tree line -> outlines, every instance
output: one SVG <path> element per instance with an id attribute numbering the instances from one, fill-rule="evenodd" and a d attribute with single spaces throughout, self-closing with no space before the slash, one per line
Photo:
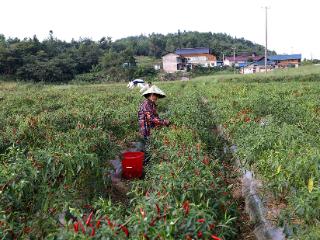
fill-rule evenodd
<path id="1" fill-rule="evenodd" d="M 124 38 L 114 41 L 109 37 L 104 37 L 97 41 L 86 38 L 82 38 L 68 42 L 57 39 L 51 30 L 48 37 L 41 41 L 36 37 L 20 39 L 16 38 L 8 38 L 0 34 L 0 74 L 26 81 L 67 82 L 82 74 L 97 74 L 112 81 L 116 81 L 127 80 L 134 77 L 145 74 L 155 74 L 155 71 L 150 67 L 145 67 L 137 66 L 134 56 L 150 56 L 158 58 L 167 53 L 172 52 L 179 48 L 207 47 L 211 49 L 212 53 L 221 59 L 223 55 L 233 55 L 233 47 L 237 48 L 237 53 L 252 52 L 263 55 L 264 47 L 242 38 L 234 38 L 229 35 L 221 33 L 213 33 L 185 32 L 171 33 L 166 35 L 153 33 L 147 36 L 143 35 Z"/>

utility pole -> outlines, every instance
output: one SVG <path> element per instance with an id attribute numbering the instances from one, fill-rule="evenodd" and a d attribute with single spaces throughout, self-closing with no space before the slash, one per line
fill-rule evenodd
<path id="1" fill-rule="evenodd" d="M 268 55 L 267 51 L 268 43 L 268 9 L 270 9 L 270 8 L 266 6 L 264 7 L 265 9 L 265 74 L 267 74 L 267 59 Z"/>
<path id="2" fill-rule="evenodd" d="M 181 38 L 181 33 L 179 28 L 178 33 L 179 47 L 179 49 L 182 49 Z"/>
<path id="3" fill-rule="evenodd" d="M 233 47 L 232 50 L 233 48 L 233 61 L 234 75 L 235 73 L 235 49 L 237 48 Z"/>

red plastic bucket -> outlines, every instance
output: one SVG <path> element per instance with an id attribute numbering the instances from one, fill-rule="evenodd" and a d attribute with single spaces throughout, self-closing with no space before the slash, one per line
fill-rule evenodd
<path id="1" fill-rule="evenodd" d="M 128 179 L 136 178 L 140 178 L 142 175 L 143 168 L 144 152 L 124 152 L 122 156 L 122 177 Z"/>

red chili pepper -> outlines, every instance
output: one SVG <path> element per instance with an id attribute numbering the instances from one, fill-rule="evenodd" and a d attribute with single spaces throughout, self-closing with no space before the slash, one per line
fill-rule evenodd
<path id="1" fill-rule="evenodd" d="M 211 238 L 214 240 L 220 240 L 222 239 L 214 235 L 211 235 Z"/>
<path id="2" fill-rule="evenodd" d="M 189 201 L 185 201 L 183 204 L 183 208 L 185 212 L 185 213 L 187 216 L 190 210 L 190 208 Z"/>
<path id="3" fill-rule="evenodd" d="M 149 240 L 149 238 L 145 232 L 143 235 L 144 239 Z"/>
<path id="4" fill-rule="evenodd" d="M 209 160 L 207 156 L 206 155 L 203 159 L 202 163 L 206 165 L 209 165 Z"/>
<path id="5" fill-rule="evenodd" d="M 106 217 L 107 222 L 110 228 L 113 229 L 113 225 L 114 226 L 108 217 Z"/>
<path id="6" fill-rule="evenodd" d="M 197 234 L 198 238 L 202 238 L 203 236 L 202 232 L 200 230 Z"/>
<path id="7" fill-rule="evenodd" d="M 160 208 L 158 204 L 156 204 L 157 212 L 160 217 Z"/>
<path id="8" fill-rule="evenodd" d="M 87 219 L 86 223 L 87 227 L 90 223 L 93 215 L 93 211 L 92 211 Z"/>
<path id="9" fill-rule="evenodd" d="M 214 229 L 215 227 L 215 225 L 214 224 L 210 224 L 209 226 L 210 230 Z"/>
<path id="10" fill-rule="evenodd" d="M 83 224 L 82 225 L 81 221 L 79 221 L 79 224 L 83 234 L 85 234 L 85 230 Z"/>
<path id="11" fill-rule="evenodd" d="M 96 228 L 98 229 L 99 228 L 101 224 L 101 220 L 99 219 L 96 224 Z"/>
<path id="12" fill-rule="evenodd" d="M 203 219 L 198 219 L 197 222 L 202 223 L 206 222 L 205 221 L 205 219 L 201 218 Z"/>
<path id="13" fill-rule="evenodd" d="M 150 223 L 149 225 L 152 226 L 154 226 L 157 219 L 158 218 L 154 218 Z"/>
<path id="14" fill-rule="evenodd" d="M 79 224 L 80 223 L 76 222 L 74 224 L 74 231 L 77 233 L 79 229 Z"/>
<path id="15" fill-rule="evenodd" d="M 121 230 L 125 233 L 128 238 L 129 236 L 129 232 L 127 228 L 125 226 L 121 225 L 120 226 Z"/>
<path id="16" fill-rule="evenodd" d="M 93 226 L 92 229 L 90 236 L 93 236 L 91 237 L 95 236 L 95 230 Z"/>
<path id="17" fill-rule="evenodd" d="M 245 117 L 244 121 L 247 123 L 251 121 L 250 117 Z"/>
<path id="18" fill-rule="evenodd" d="M 26 226 L 26 227 L 23 228 L 23 232 L 26 234 L 28 234 L 32 231 L 31 227 Z"/>

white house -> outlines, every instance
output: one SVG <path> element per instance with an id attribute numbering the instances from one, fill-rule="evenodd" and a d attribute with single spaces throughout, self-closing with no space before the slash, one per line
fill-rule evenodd
<path id="1" fill-rule="evenodd" d="M 169 53 L 163 56 L 162 61 L 163 59 L 163 70 L 168 73 L 172 73 L 177 71 L 182 70 L 192 69 L 194 66 L 211 67 L 217 66 L 217 61 L 216 57 L 212 54 L 210 54 L 210 49 L 208 48 L 184 48 L 180 49 L 177 49 L 175 53 Z"/>
<path id="2" fill-rule="evenodd" d="M 184 68 L 184 64 L 182 64 L 186 61 L 179 55 L 174 53 L 171 53 L 167 54 L 162 57 L 163 65 L 163 70 L 168 73 L 173 73 L 177 71 L 178 70 L 183 70 Z"/>

